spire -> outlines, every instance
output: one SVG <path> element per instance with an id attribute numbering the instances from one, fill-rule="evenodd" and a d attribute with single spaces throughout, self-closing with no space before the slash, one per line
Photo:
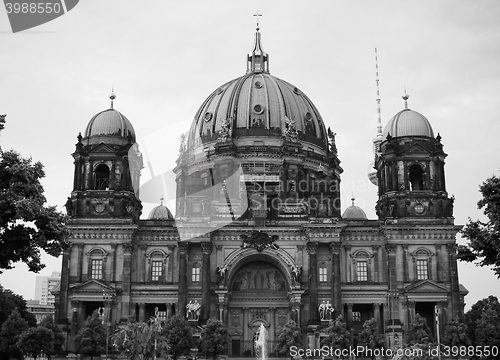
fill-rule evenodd
<path id="1" fill-rule="evenodd" d="M 355 199 L 354 195 L 352 195 L 351 202 L 352 202 L 352 206 L 355 206 L 354 201 L 355 203 Z"/>
<path id="2" fill-rule="evenodd" d="M 116 95 L 114 93 L 114 89 L 112 86 L 112 91 L 109 97 L 111 100 L 110 110 L 111 109 L 113 109 L 113 102 L 116 97 Z"/>
<path id="3" fill-rule="evenodd" d="M 378 115 L 377 130 L 377 136 L 382 136 L 381 112 L 381 102 L 380 95 L 379 80 L 379 76 L 378 59 L 377 48 L 375 48 L 375 54 L 376 80 L 377 100 L 376 98 Z"/>
<path id="4" fill-rule="evenodd" d="M 404 95 L 402 97 L 405 102 L 405 109 L 408 109 L 408 104 L 407 100 L 409 99 L 409 96 L 406 91 L 406 86 L 404 89 Z"/>
<path id="5" fill-rule="evenodd" d="M 257 17 L 257 23 L 254 44 L 254 46 L 251 54 L 248 55 L 247 62 L 247 72 L 269 72 L 269 59 L 268 54 L 264 52 L 262 45 L 261 38 L 259 23 L 259 16 L 263 16 L 257 12 L 257 13 L 252 15 Z"/>

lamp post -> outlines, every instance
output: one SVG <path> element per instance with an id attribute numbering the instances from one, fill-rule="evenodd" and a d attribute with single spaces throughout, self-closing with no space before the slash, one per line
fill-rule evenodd
<path id="1" fill-rule="evenodd" d="M 106 358 L 108 357 L 109 333 L 109 315 L 111 308 L 111 304 L 115 296 L 115 291 L 111 289 L 103 289 L 103 293 L 102 298 L 103 296 L 104 312 L 104 316 L 106 332 Z"/>

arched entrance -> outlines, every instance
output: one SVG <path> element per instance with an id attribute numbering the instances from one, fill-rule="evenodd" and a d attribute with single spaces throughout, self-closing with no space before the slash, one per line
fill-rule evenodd
<path id="1" fill-rule="evenodd" d="M 231 339 L 230 348 L 230 356 L 255 356 L 254 340 L 262 323 L 266 329 L 267 333 L 267 354 L 273 354 L 276 336 L 280 328 L 289 320 L 290 304 L 289 294 L 290 288 L 289 277 L 278 260 L 268 255 L 257 254 L 249 256 L 240 262 L 231 274 L 228 283 L 228 326 Z"/>

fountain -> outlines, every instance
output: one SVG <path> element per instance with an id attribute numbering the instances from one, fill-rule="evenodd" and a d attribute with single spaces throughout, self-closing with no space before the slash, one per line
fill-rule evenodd
<path id="1" fill-rule="evenodd" d="M 255 347 L 256 351 L 257 359 L 264 360 L 268 359 L 267 358 L 266 349 L 266 336 L 267 338 L 266 330 L 263 324 L 261 324 L 259 329 L 259 333 L 258 337 L 255 341 Z"/>

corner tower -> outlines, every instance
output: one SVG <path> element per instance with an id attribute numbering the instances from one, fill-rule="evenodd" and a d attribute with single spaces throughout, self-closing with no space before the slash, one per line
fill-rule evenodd
<path id="1" fill-rule="evenodd" d="M 74 181 L 73 190 L 66 206 L 69 216 L 76 218 L 128 218 L 136 222 L 140 216 L 142 207 L 138 197 L 140 174 L 142 167 L 142 156 L 135 141 L 135 131 L 130 121 L 122 114 L 113 108 L 114 94 L 110 95 L 111 103 L 110 108 L 100 112 L 90 119 L 83 136 L 79 133 L 75 151 L 72 155 L 75 160 Z"/>
<path id="2" fill-rule="evenodd" d="M 405 108 L 399 112 L 389 121 L 384 130 L 383 135 L 384 140 L 380 145 L 380 151 L 377 156 L 375 166 L 377 170 L 379 197 L 376 207 L 378 217 L 382 220 L 393 218 L 404 218 L 419 219 L 430 218 L 453 219 L 453 198 L 449 198 L 445 186 L 444 160 L 447 155 L 443 151 L 440 134 L 435 137 L 430 123 L 423 115 L 408 108 L 407 101 L 409 97 L 406 93 L 403 97 L 405 101 Z"/>

